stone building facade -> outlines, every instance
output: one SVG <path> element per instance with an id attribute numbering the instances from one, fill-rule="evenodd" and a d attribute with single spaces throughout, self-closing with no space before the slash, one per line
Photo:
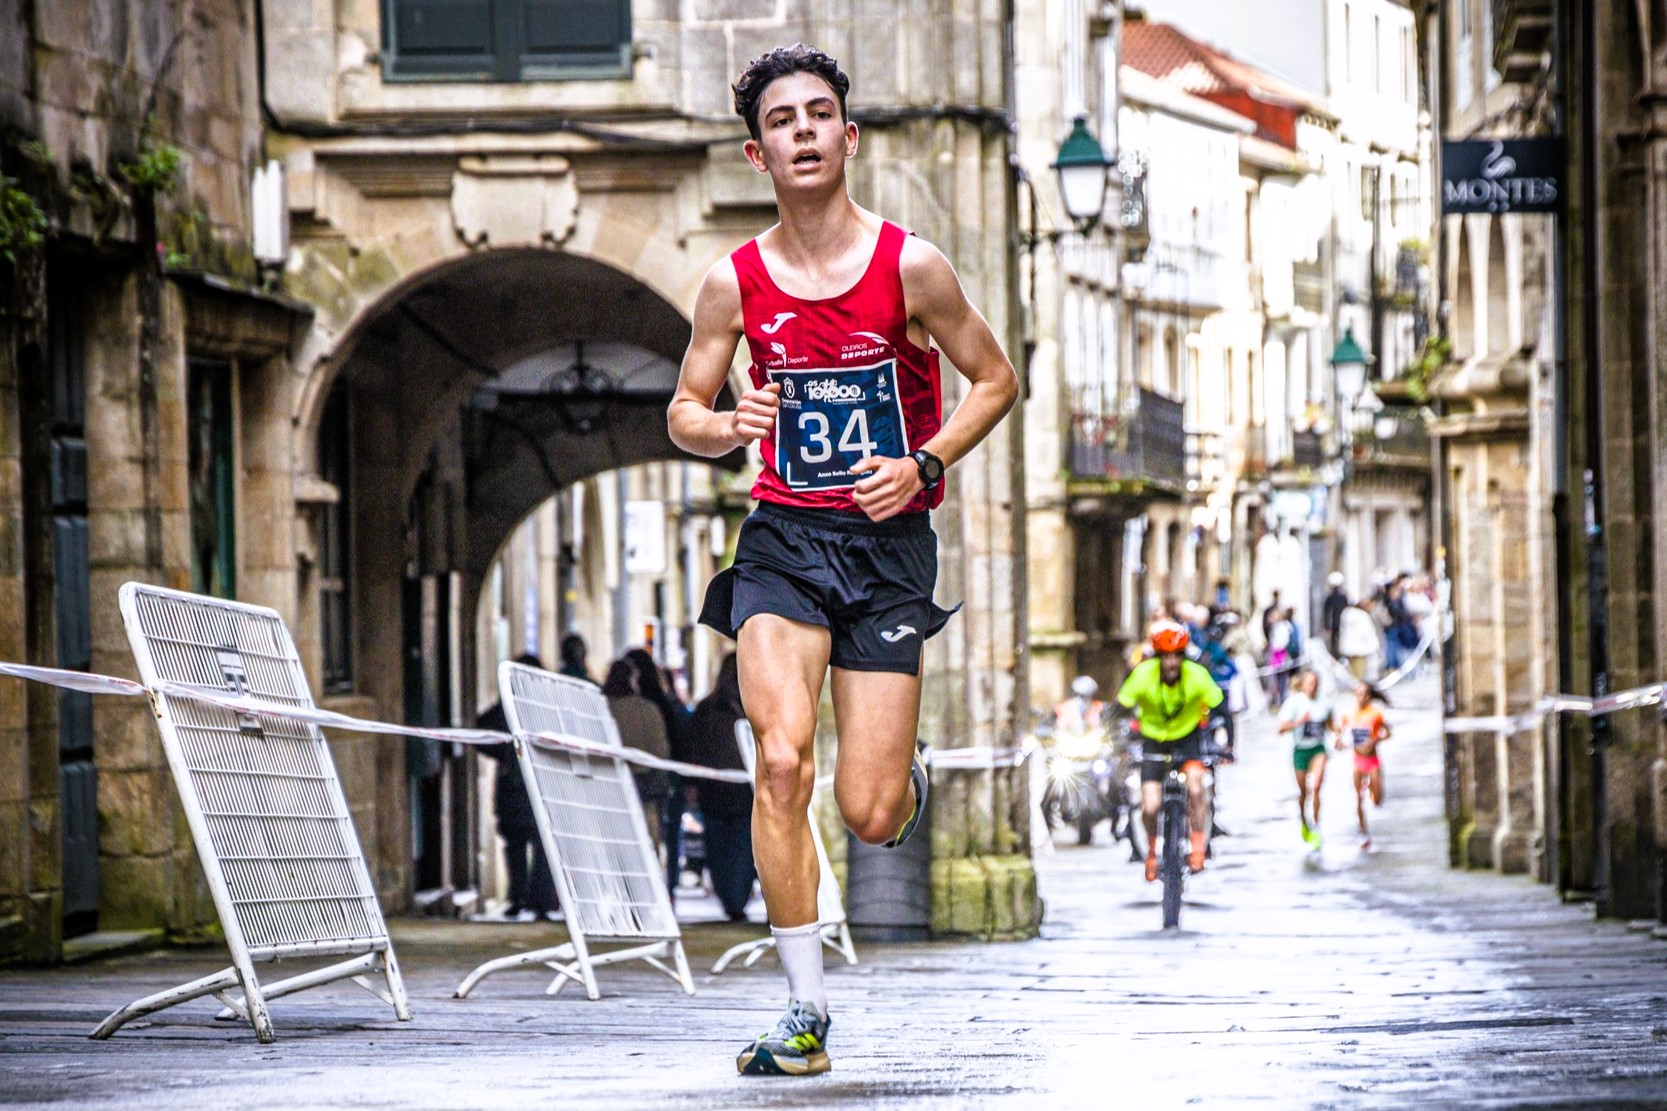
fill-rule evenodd
<path id="1" fill-rule="evenodd" d="M 1559 214 L 1448 217 L 1441 226 L 1453 364 L 1436 376 L 1444 535 L 1453 595 L 1447 707 L 1458 714 L 1513 714 L 1549 693 L 1598 694 L 1661 682 L 1667 642 L 1662 613 L 1664 521 L 1658 506 L 1667 446 L 1663 338 L 1667 333 L 1667 129 L 1667 10 L 1659 3 L 1540 2 L 1445 6 L 1421 11 L 1428 85 L 1441 129 L 1450 136 L 1561 135 L 1567 157 L 1560 171 L 1565 206 Z M 1663 846 L 1667 846 L 1667 732 L 1654 714 L 1631 711 L 1594 719 L 1568 715 L 1506 735 L 1471 733 L 1450 737 L 1448 751 L 1453 863 L 1528 872 L 1612 916 L 1663 921 Z"/>
<path id="2" fill-rule="evenodd" d="M 700 278 L 712 263 L 774 220 L 769 184 L 745 167 L 727 88 L 748 59 L 779 43 L 815 41 L 847 65 L 864 141 L 851 171 L 856 199 L 941 245 L 1001 339 L 1017 340 L 1006 18 L 998 10 L 876 13 L 863 6 L 765 2 L 600 4 L 619 18 L 578 27 L 514 0 L 478 5 L 484 24 L 425 0 L 221 0 L 26 2 L 0 3 L 0 172 L 37 203 L 43 237 L 6 262 L 0 381 L 0 658 L 133 674 L 115 599 L 119 583 L 135 578 L 274 606 L 294 631 L 321 703 L 393 721 L 465 723 L 479 706 L 486 636 L 509 610 L 481 610 L 512 534 L 544 526 L 560 569 L 560 498 L 629 466 L 647 492 L 680 468 L 663 420 Z M 56 959 L 66 929 L 132 927 L 186 933 L 213 919 L 153 725 L 141 705 L 100 698 L 89 707 L 7 680 L 0 706 L 0 958 Z M 934 519 L 942 547 L 941 597 L 968 607 L 929 649 L 922 736 L 938 747 L 1014 742 L 1025 703 L 1021 415 L 951 474 L 949 499 Z M 382 896 L 396 913 L 422 888 L 473 886 L 483 850 L 473 760 L 419 744 L 332 735 L 337 761 Z M 1024 936 L 1038 921 L 1023 779 L 1008 771 L 946 773 L 934 793 L 932 927 L 939 935 Z M 709 522 L 745 512 L 743 457 L 721 461 L 700 508 Z M 689 624 L 687 597 L 666 599 L 666 621 Z M 703 569 L 725 557 L 706 524 Z M 955 404 L 959 379 L 946 371 L 946 406 Z M 655 605 L 632 592 L 621 613 Z"/>
<path id="3" fill-rule="evenodd" d="M 0 175 L 4 175 L 0 316 L 0 658 L 132 676 L 135 670 L 116 604 L 117 587 L 129 578 L 244 597 L 294 610 L 289 423 L 290 347 L 308 317 L 304 307 L 262 291 L 253 244 L 252 174 L 265 158 L 249 5 L 233 0 L 13 2 L 0 4 Z M 187 932 L 213 916 L 153 722 L 142 702 L 69 695 L 9 680 L 0 687 L 0 959 L 55 960 L 67 935 L 129 927 Z"/>

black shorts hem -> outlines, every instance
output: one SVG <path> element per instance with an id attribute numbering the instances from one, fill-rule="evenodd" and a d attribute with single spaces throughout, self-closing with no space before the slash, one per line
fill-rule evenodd
<path id="1" fill-rule="evenodd" d="M 919 677 L 921 670 L 918 658 L 912 668 L 879 660 L 872 660 L 837 662 L 830 660 L 830 667 L 850 672 L 902 674 Z"/>
<path id="2" fill-rule="evenodd" d="M 1152 757 L 1167 757 L 1171 752 L 1179 756 L 1181 765 L 1203 760 L 1203 741 L 1202 730 L 1196 730 L 1173 741 L 1163 742 L 1146 739 L 1142 740 L 1141 783 L 1162 782 L 1168 773 L 1169 766 L 1166 760 Z"/>
<path id="3" fill-rule="evenodd" d="M 830 631 L 830 664 L 845 670 L 920 675 L 922 643 L 942 630 L 956 610 L 943 609 L 931 599 L 936 579 L 936 541 L 924 512 L 874 523 L 862 515 L 779 507 L 765 504 L 743 524 L 733 565 L 714 576 L 706 591 L 698 622 L 735 641 L 745 621 L 762 612 Z"/>

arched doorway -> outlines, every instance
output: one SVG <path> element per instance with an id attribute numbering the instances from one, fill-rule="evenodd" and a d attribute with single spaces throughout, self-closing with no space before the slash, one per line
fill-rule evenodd
<path id="1" fill-rule="evenodd" d="M 596 260 L 565 252 L 520 248 L 476 252 L 424 271 L 390 290 L 362 313 L 328 358 L 314 367 L 308 393 L 315 415 L 303 419 L 302 438 L 333 471 L 317 500 L 315 558 L 303 574 L 301 627 L 315 629 L 322 675 L 335 677 L 335 694 L 387 719 L 438 725 L 471 725 L 476 707 L 476 606 L 485 577 L 512 530 L 541 504 L 593 476 L 650 461 L 686 459 L 667 437 L 664 415 L 691 328 L 682 313 L 642 281 Z M 386 899 L 403 907 L 413 892 L 444 893 L 473 886 L 476 802 L 468 755 L 456 747 L 411 740 L 401 753 L 385 743 L 358 773 L 377 809 L 364 836 Z M 693 465 L 739 470 L 744 456 L 738 451 L 722 461 L 694 460 Z"/>

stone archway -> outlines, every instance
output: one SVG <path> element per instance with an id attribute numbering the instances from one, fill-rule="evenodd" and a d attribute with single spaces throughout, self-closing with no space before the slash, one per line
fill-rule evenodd
<path id="1" fill-rule="evenodd" d="M 348 554 L 337 572 L 302 584 L 301 627 L 318 627 L 322 584 L 346 580 L 349 666 L 323 669 L 350 676 L 356 707 L 390 720 L 449 725 L 469 723 L 474 715 L 474 604 L 484 575 L 507 535 L 541 502 L 587 477 L 636 463 L 687 458 L 668 440 L 663 416 L 691 330 L 682 312 L 638 277 L 582 255 L 533 247 L 471 252 L 388 286 L 387 293 L 363 309 L 328 358 L 314 361 L 301 404 L 299 456 L 320 459 L 317 430 L 326 407 L 345 405 L 348 467 L 315 500 L 315 532 L 345 537 Z M 375 851 L 385 893 L 401 906 L 410 890 L 466 886 L 472 864 L 469 783 L 458 755 L 415 743 L 396 760 L 380 754 L 357 795 L 377 799 Z M 737 453 L 718 464 L 736 470 L 743 458 Z M 329 650 L 323 637 L 311 636 L 320 654 Z M 454 816 L 455 825 L 434 820 L 439 812 Z"/>

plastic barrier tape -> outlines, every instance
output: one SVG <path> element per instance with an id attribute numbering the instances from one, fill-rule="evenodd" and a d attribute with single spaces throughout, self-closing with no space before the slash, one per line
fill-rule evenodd
<path id="1" fill-rule="evenodd" d="M 324 728 L 392 736 L 412 736 L 444 742 L 478 745 L 509 743 L 517 738 L 494 730 L 397 725 L 312 707 L 305 707 L 170 682 L 152 690 L 132 680 L 84 672 L 0 662 L 0 674 L 89 693 L 130 697 L 159 695 L 216 705 L 235 713 L 259 715 L 300 722 Z M 685 777 L 748 784 L 753 780 L 744 771 L 710 768 L 662 758 L 634 749 L 616 749 L 599 743 L 542 733 L 526 735 L 524 739 L 546 747 L 595 756 L 615 757 L 635 766 L 677 773 Z M 996 749 L 988 746 L 927 751 L 927 762 L 931 767 L 949 770 L 985 770 L 1017 766 L 1035 749 L 1033 741 L 1021 746 Z"/>

